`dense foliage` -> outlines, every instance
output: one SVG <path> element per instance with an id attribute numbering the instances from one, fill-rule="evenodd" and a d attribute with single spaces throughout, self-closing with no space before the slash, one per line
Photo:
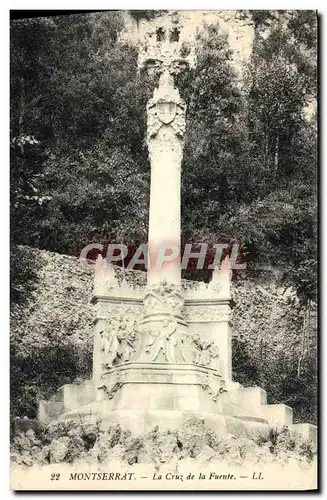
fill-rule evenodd
<path id="1" fill-rule="evenodd" d="M 315 29 L 314 14 L 309 12 L 299 15 L 311 37 L 303 39 L 298 31 L 294 32 L 296 18 L 278 17 L 271 22 L 268 36 L 263 36 L 259 29 L 263 22 L 256 18 L 257 34 L 250 63 L 244 69 L 243 81 L 241 86 L 230 63 L 231 55 L 227 42 L 215 26 L 210 26 L 198 39 L 199 58 L 196 69 L 182 77 L 181 87 L 189 106 L 187 137 L 184 160 L 184 235 L 187 241 L 216 241 L 236 240 L 241 243 L 248 262 L 263 266 L 276 266 L 283 271 L 284 280 L 295 285 L 304 301 L 315 298 L 316 280 L 316 123 L 314 117 L 310 118 L 304 113 L 305 106 L 315 96 Z"/>
<path id="2" fill-rule="evenodd" d="M 12 68 L 11 96 L 12 106 L 12 236 L 14 241 L 69 254 L 78 254 L 85 245 L 94 240 L 122 238 L 126 231 L 130 240 L 146 238 L 148 169 L 145 143 L 145 104 L 149 94 L 149 85 L 145 78 L 137 78 L 137 53 L 135 48 L 117 42 L 117 37 L 122 25 L 119 15 L 113 12 L 106 14 L 77 15 L 15 21 L 11 31 Z M 39 142 L 20 146 L 28 137 Z"/>

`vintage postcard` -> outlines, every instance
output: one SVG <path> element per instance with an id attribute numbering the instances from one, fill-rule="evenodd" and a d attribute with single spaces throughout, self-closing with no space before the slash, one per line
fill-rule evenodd
<path id="1" fill-rule="evenodd" d="M 224 10 L 218 11 L 118 10 L 77 13 L 12 11 L 10 23 L 10 74 L 11 304 L 11 464 L 10 477 L 12 490 L 317 490 L 317 345 L 318 341 L 317 264 L 317 12 L 308 10 Z"/>

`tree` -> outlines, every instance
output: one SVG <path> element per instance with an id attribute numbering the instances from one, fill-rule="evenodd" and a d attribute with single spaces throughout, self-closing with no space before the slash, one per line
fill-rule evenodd
<path id="1" fill-rule="evenodd" d="M 247 183 L 248 141 L 243 111 L 244 101 L 231 62 L 231 52 L 228 46 L 227 37 L 220 32 L 218 26 L 210 25 L 199 35 L 197 42 L 197 64 L 194 69 L 180 76 L 178 84 L 188 105 L 186 142 L 184 150 L 182 184 L 183 182 L 182 205 L 184 218 L 182 223 L 184 239 L 193 240 L 197 237 L 216 240 L 224 229 L 219 223 L 219 219 L 231 203 L 237 203 L 245 197 L 251 198 L 251 187 Z"/>
<path id="2" fill-rule="evenodd" d="M 306 103 L 314 96 L 313 82 L 316 78 L 315 42 L 316 38 L 316 26 L 313 12 L 307 11 L 304 15 L 300 10 L 293 13 L 277 17 L 271 25 L 268 36 L 258 39 L 248 70 L 247 78 L 249 127 L 252 144 L 251 156 L 258 159 L 266 168 L 267 174 L 261 177 L 258 187 L 259 196 L 246 211 L 248 221 L 257 219 L 263 238 L 258 238 L 255 244 L 257 254 L 261 251 L 266 261 L 283 269 L 285 282 L 295 285 L 303 301 L 314 298 L 316 286 L 317 211 L 316 168 L 316 123 L 314 115 L 310 120 L 305 112 Z M 304 24 L 304 17 L 308 20 L 305 43 L 296 28 L 298 20 Z M 251 235 L 250 223 L 244 220 L 244 214 L 236 214 L 237 223 L 247 227 Z M 302 276 L 305 271 L 306 279 Z"/>
<path id="3" fill-rule="evenodd" d="M 267 16 L 256 16 L 257 36 L 251 59 L 245 70 L 242 88 L 231 66 L 231 56 L 226 39 L 216 26 L 207 27 L 198 40 L 198 63 L 196 68 L 180 78 L 180 85 L 188 105 L 188 123 L 183 165 L 183 222 L 184 238 L 190 241 L 222 242 L 237 241 L 242 244 L 250 273 L 253 266 L 277 266 L 282 272 L 284 282 L 295 286 L 303 300 L 312 299 L 316 276 L 313 269 L 316 265 L 316 126 L 314 116 L 310 120 L 305 113 L 306 104 L 312 97 L 312 82 L 315 67 L 314 52 L 308 52 L 308 33 L 306 39 L 306 46 L 296 38 L 289 24 L 296 19 L 288 13 L 271 13 Z M 314 24 L 310 22 L 311 38 L 315 38 Z M 310 267 L 312 272 L 303 275 Z"/>
<path id="4" fill-rule="evenodd" d="M 118 42 L 118 34 L 123 26 L 119 13 L 110 12 L 82 15 L 64 16 L 12 24 L 12 46 L 14 66 L 12 76 L 12 88 L 19 88 L 20 82 L 24 81 L 24 106 L 17 106 L 15 97 L 18 93 L 12 90 L 12 116 L 13 130 L 23 132 L 36 138 L 40 155 L 37 182 L 33 187 L 42 197 L 42 206 L 37 208 L 28 224 L 26 218 L 20 219 L 26 208 L 26 203 L 14 208 L 12 214 L 12 224 L 15 229 L 15 241 L 67 253 L 77 253 L 97 235 L 107 240 L 123 235 L 126 241 L 144 238 L 144 223 L 146 219 L 147 167 L 147 154 L 145 146 L 145 105 L 151 85 L 150 80 L 137 78 L 137 49 Z M 12 161 L 13 192 L 24 168 L 30 183 L 34 173 L 27 170 L 23 159 L 16 161 L 16 155 Z M 34 49 L 32 53 L 20 53 L 28 40 Z M 33 64 L 36 59 L 38 63 L 35 72 Z"/>

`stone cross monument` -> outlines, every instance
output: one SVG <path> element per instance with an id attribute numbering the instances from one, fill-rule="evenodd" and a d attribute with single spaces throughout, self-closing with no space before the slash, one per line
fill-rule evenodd
<path id="1" fill-rule="evenodd" d="M 39 419 L 44 422 L 62 418 L 74 418 L 81 415 L 92 418 L 101 417 L 103 426 L 115 421 L 139 434 L 153 424 L 172 428 L 178 426 L 184 411 L 192 411 L 228 432 L 239 430 L 241 434 L 250 429 L 262 430 L 270 425 L 292 425 L 292 409 L 284 404 L 266 405 L 266 392 L 259 387 L 244 388 L 232 380 L 231 315 L 230 271 L 228 261 L 219 269 L 214 269 L 210 284 L 195 282 L 191 287 L 181 281 L 180 247 L 181 235 L 180 193 L 181 169 L 186 106 L 174 84 L 174 74 L 195 65 L 194 51 L 189 51 L 186 58 L 180 38 L 181 29 L 173 23 L 169 26 L 154 26 L 147 43 L 140 49 L 139 66 L 159 75 L 158 85 L 147 105 L 147 139 L 151 168 L 150 208 L 148 242 L 148 269 L 146 286 L 133 286 L 124 281 L 119 283 L 113 266 L 106 265 L 100 255 L 96 266 L 93 302 L 97 308 L 94 329 L 93 369 L 92 378 L 79 385 L 67 384 L 60 388 L 54 400 L 39 402 Z M 302 434 L 311 430 L 305 424 L 295 424 Z"/>

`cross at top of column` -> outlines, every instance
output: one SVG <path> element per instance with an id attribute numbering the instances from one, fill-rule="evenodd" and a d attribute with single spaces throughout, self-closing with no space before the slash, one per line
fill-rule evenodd
<path id="1" fill-rule="evenodd" d="M 169 21 L 148 32 L 147 37 L 141 46 L 139 53 L 139 68 L 149 69 L 161 74 L 165 73 L 174 74 L 178 73 L 180 70 L 195 66 L 195 52 L 194 47 L 189 47 L 186 42 L 181 40 L 181 28 L 177 20 Z"/>

